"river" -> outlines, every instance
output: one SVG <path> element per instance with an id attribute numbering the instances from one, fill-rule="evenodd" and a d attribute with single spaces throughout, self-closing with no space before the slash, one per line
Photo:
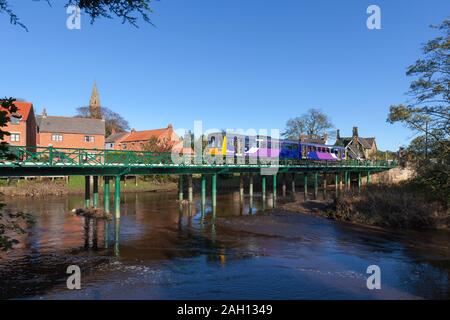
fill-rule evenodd
<path id="1" fill-rule="evenodd" d="M 247 197 L 243 208 L 239 203 L 238 192 L 218 195 L 216 213 L 212 212 L 209 201 L 202 216 L 198 197 L 190 210 L 186 204 L 180 213 L 176 192 L 159 193 L 127 193 L 122 196 L 120 223 L 88 220 L 70 213 L 70 209 L 83 206 L 83 198 L 78 196 L 52 197 L 43 199 L 17 198 L 6 200 L 9 208 L 33 213 L 36 221 L 29 234 L 21 237 L 17 248 L 0 257 L 0 298 L 39 299 L 427 299 L 449 299 L 450 233 L 446 231 L 396 232 L 352 225 L 317 217 L 272 210 L 256 194 L 250 213 Z M 81 290 L 68 290 L 66 285 L 68 265 L 78 265 L 81 270 Z M 378 265 L 381 271 L 381 290 L 368 290 L 366 282 L 368 265 Z"/>

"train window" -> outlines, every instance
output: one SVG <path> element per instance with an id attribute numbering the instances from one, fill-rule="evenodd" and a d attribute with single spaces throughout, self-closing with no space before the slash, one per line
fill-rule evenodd
<path id="1" fill-rule="evenodd" d="M 267 141 L 263 140 L 262 139 L 259 143 L 259 147 L 265 149 L 267 148 Z"/>
<path id="2" fill-rule="evenodd" d="M 233 147 L 234 140 L 230 139 L 227 139 L 227 148 L 230 149 Z"/>
<path id="3" fill-rule="evenodd" d="M 209 144 L 211 147 L 215 147 L 216 145 L 216 140 L 215 136 L 211 136 L 213 137 L 210 137 L 210 141 Z"/>

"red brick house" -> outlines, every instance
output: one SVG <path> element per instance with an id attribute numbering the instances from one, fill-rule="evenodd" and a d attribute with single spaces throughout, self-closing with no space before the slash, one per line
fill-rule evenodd
<path id="1" fill-rule="evenodd" d="M 44 110 L 43 114 L 37 117 L 37 140 L 38 146 L 46 147 L 48 146 L 68 148 L 104 149 L 105 144 L 105 121 L 101 119 L 82 118 L 55 116 L 47 116 Z"/>
<path id="2" fill-rule="evenodd" d="M 36 146 L 36 122 L 33 104 L 29 102 L 17 101 L 13 104 L 15 104 L 18 110 L 17 115 L 21 117 L 10 116 L 10 122 L 8 122 L 7 126 L 2 129 L 10 133 L 11 135 L 5 137 L 4 141 L 12 145 L 23 146 Z"/>
<path id="3" fill-rule="evenodd" d="M 144 151 L 149 140 L 156 138 L 158 142 L 163 146 L 169 146 L 172 150 L 174 149 L 179 151 L 183 150 L 184 154 L 192 154 L 193 152 L 191 148 L 184 148 L 182 139 L 175 133 L 171 124 L 170 124 L 165 128 L 151 130 L 137 131 L 133 129 L 129 132 L 115 133 L 106 138 L 106 144 L 105 148 L 110 149 L 121 150 Z"/>

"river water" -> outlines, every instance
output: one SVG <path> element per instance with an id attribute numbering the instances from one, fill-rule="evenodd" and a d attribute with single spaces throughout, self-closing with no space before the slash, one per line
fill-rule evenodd
<path id="1" fill-rule="evenodd" d="M 180 212 L 176 192 L 154 193 L 124 194 L 122 198 L 120 223 L 88 220 L 70 213 L 71 209 L 84 206 L 82 197 L 72 196 L 41 199 L 19 198 L 6 200 L 9 208 L 33 213 L 37 221 L 29 234 L 19 238 L 20 244 L 16 249 L 0 256 L 0 298 L 50 299 L 398 299 L 449 298 L 450 244 L 450 233 L 445 231 L 409 232 L 396 232 L 351 225 L 316 217 L 284 212 L 280 209 L 270 210 L 271 198 L 265 204 L 256 194 L 250 211 L 247 197 L 244 206 L 240 205 L 238 193 L 219 194 L 215 214 L 207 201 L 203 215 L 199 199 L 190 207 L 186 203 Z M 66 285 L 68 265 L 78 265 L 81 270 L 81 290 L 68 290 Z M 381 272 L 381 290 L 367 289 L 368 265 L 379 265 Z"/>

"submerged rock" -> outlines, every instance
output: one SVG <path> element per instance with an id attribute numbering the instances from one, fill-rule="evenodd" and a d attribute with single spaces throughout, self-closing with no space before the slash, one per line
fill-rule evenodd
<path id="1" fill-rule="evenodd" d="M 106 213 L 103 209 L 97 208 L 76 208 L 70 211 L 76 215 L 81 216 L 98 219 L 105 219 L 110 220 L 112 219 L 112 215 L 108 213 Z"/>

